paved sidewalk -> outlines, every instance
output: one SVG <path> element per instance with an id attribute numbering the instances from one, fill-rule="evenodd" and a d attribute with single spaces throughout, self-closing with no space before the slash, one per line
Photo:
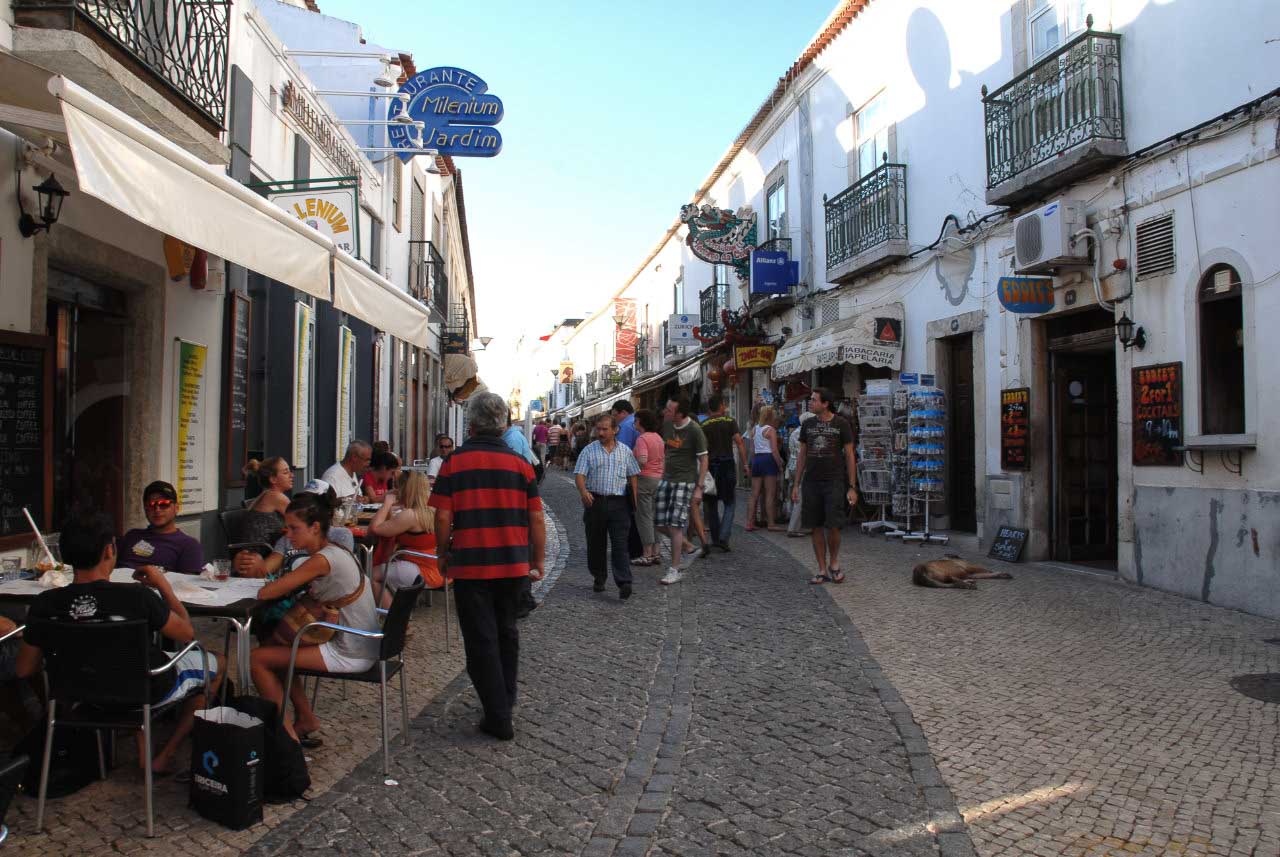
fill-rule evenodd
<path id="1" fill-rule="evenodd" d="M 980 855 L 1125 855 L 1203 854 L 1271 857 L 1280 854 L 1280 705 L 1258 702 L 1234 692 L 1228 681 L 1239 674 L 1280 672 L 1280 647 L 1262 641 L 1280 637 L 1280 624 L 1096 576 L 1033 564 L 1008 566 L 970 554 L 968 558 L 1013 572 L 1013 581 L 980 581 L 976 592 L 916 588 L 908 579 L 915 562 L 951 551 L 947 547 L 907 545 L 846 531 L 841 560 L 849 582 L 827 588 L 862 632 L 875 656 L 922 726 L 946 783 L 955 795 Z M 813 567 L 810 541 L 768 534 L 771 541 Z"/>
<path id="2" fill-rule="evenodd" d="M 396 787 L 385 786 L 375 757 L 257 843 L 254 855 L 292 855 L 305 851 L 359 854 L 484 855 L 576 854 L 587 855 L 968 855 L 973 850 L 911 714 L 868 654 L 858 632 L 823 591 L 794 586 L 802 570 L 782 550 L 742 533 L 732 554 L 697 562 L 683 584 L 661 588 L 656 570 L 638 569 L 635 595 L 624 604 L 613 589 L 595 595 L 586 569 L 576 494 L 565 476 L 550 474 L 543 492 L 567 528 L 569 563 L 544 605 L 522 626 L 521 695 L 514 742 L 499 743 L 475 734 L 479 711 L 466 677 L 454 681 L 412 725 L 412 746 L 397 745 Z"/>

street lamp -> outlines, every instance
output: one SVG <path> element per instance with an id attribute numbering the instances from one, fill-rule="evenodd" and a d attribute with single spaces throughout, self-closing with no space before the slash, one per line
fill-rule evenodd
<path id="1" fill-rule="evenodd" d="M 626 313 L 619 311 L 612 316 L 612 318 L 615 324 L 620 330 L 626 322 L 627 318 Z"/>
<path id="2" fill-rule="evenodd" d="M 38 185 L 31 187 L 38 194 L 40 219 L 39 223 L 34 217 L 23 210 L 21 203 L 21 193 L 17 194 L 20 212 L 19 230 L 23 237 L 31 237 L 40 231 L 48 231 L 58 220 L 63 202 L 69 194 L 60 184 L 54 175 L 50 174 L 48 178 Z"/>

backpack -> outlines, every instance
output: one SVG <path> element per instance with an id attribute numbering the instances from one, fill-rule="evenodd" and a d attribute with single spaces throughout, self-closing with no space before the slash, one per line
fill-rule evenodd
<path id="1" fill-rule="evenodd" d="M 227 699 L 227 705 L 261 720 L 265 727 L 264 760 L 264 792 L 267 801 L 289 801 L 301 797 L 311 784 L 306 761 L 302 748 L 285 730 L 274 703 L 256 696 L 239 696 Z"/>
<path id="2" fill-rule="evenodd" d="M 97 742 L 94 729 L 58 728 L 54 733 L 46 794 L 47 798 L 58 798 L 75 793 L 99 778 Z M 47 715 L 14 747 L 13 756 L 26 755 L 30 760 L 20 786 L 21 791 L 34 799 L 38 793 L 47 727 Z M 103 730 L 103 750 L 106 767 L 109 771 L 113 764 L 112 743 L 107 730 Z"/>

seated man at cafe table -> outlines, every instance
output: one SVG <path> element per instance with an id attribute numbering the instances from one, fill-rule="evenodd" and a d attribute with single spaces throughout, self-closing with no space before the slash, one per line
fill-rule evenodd
<path id="1" fill-rule="evenodd" d="M 362 494 L 360 482 L 363 473 L 369 468 L 372 457 L 372 447 L 366 441 L 356 439 L 349 443 L 342 460 L 332 465 L 319 477 L 332 487 L 340 501 L 353 496 L 359 498 Z"/>
<path id="2" fill-rule="evenodd" d="M 164 570 L 189 574 L 199 574 L 204 566 L 203 550 L 200 542 L 179 530 L 175 522 L 180 510 L 177 490 L 168 482 L 156 481 L 147 486 L 143 494 L 143 506 L 149 527 L 129 530 L 121 540 L 119 550 L 119 563 L 121 567 L 137 569 L 145 565 L 156 566 Z"/>
<path id="3" fill-rule="evenodd" d="M 177 644 L 185 645 L 195 637 L 189 615 L 158 565 L 141 564 L 133 576 L 139 583 L 111 583 L 110 576 L 119 562 L 111 519 L 102 513 L 81 513 L 68 519 L 60 534 L 61 557 L 74 568 L 74 581 L 67 586 L 43 591 L 32 602 L 27 618 L 79 623 L 145 620 L 150 630 Z M 204 661 L 198 650 L 185 653 L 173 668 L 151 678 L 151 701 L 154 706 L 186 698 L 173 734 L 152 761 L 153 772 L 164 774 L 176 769 L 176 750 L 192 728 L 196 711 L 203 707 Z M 42 666 L 42 650 L 56 647 L 56 637 L 48 635 L 48 627 L 28 627 L 18 656 L 16 673 L 22 678 L 37 674 Z M 210 693 L 217 691 L 222 672 L 221 658 L 211 651 L 208 655 Z M 152 668 L 165 664 L 172 656 L 153 643 L 148 654 Z M 139 760 L 145 758 L 139 733 Z"/>

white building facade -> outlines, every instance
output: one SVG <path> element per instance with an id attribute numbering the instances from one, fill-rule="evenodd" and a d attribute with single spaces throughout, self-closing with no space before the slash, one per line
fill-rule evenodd
<path id="1" fill-rule="evenodd" d="M 787 238 L 799 281 L 784 297 L 752 297 L 733 273 L 693 258 L 678 220 L 626 284 L 600 302 L 596 324 L 583 323 L 566 346 L 584 337 L 598 354 L 619 298 L 649 309 L 647 359 L 597 399 L 629 392 L 634 400 L 678 390 L 703 403 L 718 387 L 741 420 L 762 397 L 794 407 L 814 385 L 851 401 L 868 379 L 896 377 L 899 371 L 932 374 L 948 400 L 946 496 L 934 525 L 975 533 L 985 547 L 1001 525 L 1029 531 L 1024 557 L 1115 568 L 1124 579 L 1262 615 L 1280 616 L 1280 534 L 1273 505 L 1280 489 L 1280 434 L 1267 430 L 1280 403 L 1264 378 L 1277 348 L 1264 335 L 1280 289 L 1280 249 L 1272 238 L 1280 218 L 1276 47 L 1261 36 L 1280 23 L 1275 4 L 1241 0 L 1230 15 L 1207 15 L 1187 4 L 1123 0 L 979 0 L 961 3 L 857 1 L 841 3 L 711 173 L 690 204 L 755 214 L 758 244 Z M 667 354 L 660 323 L 672 312 L 688 311 L 713 324 L 724 307 L 747 311 L 756 341 L 780 346 L 773 368 L 729 372 L 723 344 Z M 1002 417 L 1002 393 L 1025 390 L 1029 431 L 1014 439 Z M 873 321 L 900 320 L 899 342 L 865 343 Z M 1217 44 L 1215 61 L 1194 47 Z"/>

